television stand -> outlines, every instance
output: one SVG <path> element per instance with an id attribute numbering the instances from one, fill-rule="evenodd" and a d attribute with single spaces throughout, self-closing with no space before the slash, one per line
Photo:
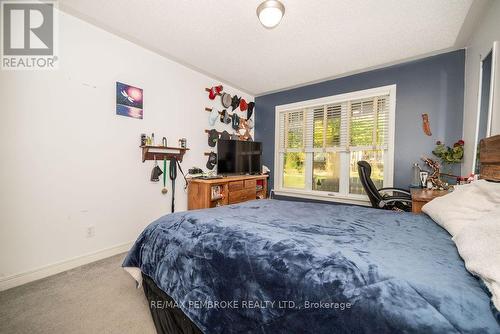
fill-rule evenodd
<path id="1" fill-rule="evenodd" d="M 222 176 L 215 175 L 213 176 L 206 176 L 205 175 L 201 176 L 193 177 L 193 179 L 206 180 L 220 179 L 224 177 Z"/>
<path id="2" fill-rule="evenodd" d="M 224 205 L 240 203 L 251 200 L 267 198 L 268 179 L 268 175 L 242 175 L 240 176 L 227 176 L 223 178 L 213 179 L 207 179 L 193 178 L 188 180 L 188 210 L 210 208 Z"/>

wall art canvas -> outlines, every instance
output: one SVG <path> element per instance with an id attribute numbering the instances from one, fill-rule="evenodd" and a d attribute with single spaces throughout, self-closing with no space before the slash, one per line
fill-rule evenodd
<path id="1" fill-rule="evenodd" d="M 143 91 L 142 89 L 119 82 L 116 82 L 116 114 L 119 115 L 139 119 L 143 119 Z"/>

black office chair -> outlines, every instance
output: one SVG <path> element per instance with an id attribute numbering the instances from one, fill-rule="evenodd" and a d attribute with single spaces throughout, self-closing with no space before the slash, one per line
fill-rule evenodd
<path id="1" fill-rule="evenodd" d="M 377 189 L 371 179 L 371 167 L 369 163 L 365 161 L 359 161 L 357 164 L 359 177 L 364 189 L 368 196 L 372 205 L 374 208 L 390 210 L 403 211 L 411 212 L 411 194 L 406 190 L 398 188 L 385 188 Z M 392 192 L 392 195 L 388 194 Z"/>

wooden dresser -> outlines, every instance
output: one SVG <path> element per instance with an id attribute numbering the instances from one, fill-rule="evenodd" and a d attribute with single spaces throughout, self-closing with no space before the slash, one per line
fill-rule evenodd
<path id="1" fill-rule="evenodd" d="M 250 200 L 267 198 L 268 175 L 254 175 L 252 176 L 232 176 L 215 179 L 190 179 L 188 182 L 188 210 L 210 208 L 218 206 L 238 203 Z"/>

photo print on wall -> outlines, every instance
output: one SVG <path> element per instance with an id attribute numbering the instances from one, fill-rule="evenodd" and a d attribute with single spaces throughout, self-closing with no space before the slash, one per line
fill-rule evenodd
<path id="1" fill-rule="evenodd" d="M 142 89 L 119 82 L 116 82 L 116 114 L 119 115 L 139 119 L 143 119 L 143 91 Z"/>

